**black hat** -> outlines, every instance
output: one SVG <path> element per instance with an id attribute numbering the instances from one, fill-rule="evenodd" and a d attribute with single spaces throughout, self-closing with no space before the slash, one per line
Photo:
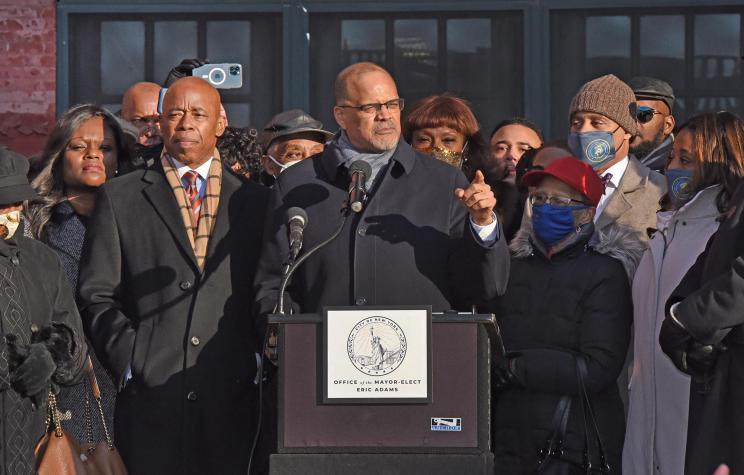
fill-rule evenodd
<path id="1" fill-rule="evenodd" d="M 633 77 L 628 83 L 638 100 L 649 99 L 662 101 L 666 103 L 670 111 L 673 111 L 673 107 L 675 99 L 673 88 L 666 82 L 662 80 L 650 77 Z"/>
<path id="2" fill-rule="evenodd" d="M 0 205 L 5 205 L 38 198 L 37 194 L 28 182 L 27 175 L 30 165 L 28 160 L 23 156 L 8 149 L 0 145 Z"/>
<path id="3" fill-rule="evenodd" d="M 264 151 L 268 149 L 272 142 L 278 138 L 305 132 L 313 132 L 318 133 L 322 141 L 329 140 L 333 135 L 332 133 L 323 129 L 323 124 L 302 110 L 298 109 L 293 109 L 276 114 L 263 129 L 259 136 L 259 141 Z"/>

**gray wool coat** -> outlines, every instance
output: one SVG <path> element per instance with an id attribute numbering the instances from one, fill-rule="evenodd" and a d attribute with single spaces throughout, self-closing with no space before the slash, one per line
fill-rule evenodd
<path id="1" fill-rule="evenodd" d="M 619 184 L 618 188 L 609 199 L 606 206 L 595 222 L 596 228 L 600 232 L 605 231 L 613 224 L 623 227 L 634 232 L 637 238 L 644 243 L 648 241 L 648 229 L 656 226 L 656 213 L 660 208 L 659 201 L 666 192 L 666 180 L 662 175 L 651 170 L 633 157 L 629 157 L 628 166 Z"/>

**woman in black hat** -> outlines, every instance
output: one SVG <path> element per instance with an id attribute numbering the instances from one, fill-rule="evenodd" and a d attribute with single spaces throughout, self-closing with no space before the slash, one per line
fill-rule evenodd
<path id="1" fill-rule="evenodd" d="M 40 198 L 29 206 L 30 231 L 34 238 L 39 239 L 57 252 L 71 286 L 75 288 L 77 284 L 79 262 L 88 219 L 94 208 L 96 191 L 107 180 L 115 176 L 119 161 L 127 160 L 122 131 L 113 115 L 100 107 L 90 104 L 83 104 L 69 109 L 59 120 L 50 134 L 41 158 L 41 171 L 32 183 Z M 64 427 L 80 441 L 86 441 L 87 435 L 84 421 L 86 396 L 91 391 L 85 383 L 62 391 L 59 398 L 59 407 L 65 416 Z M 110 429 L 113 425 L 113 414 L 115 390 L 108 375 L 93 354 L 91 354 L 96 374 L 102 393 L 104 412 Z M 99 424 L 93 424 L 95 443 L 106 437 Z"/>
<path id="2" fill-rule="evenodd" d="M 51 388 L 75 383 L 81 377 L 87 352 L 80 319 L 73 297 L 73 292 L 54 252 L 41 243 L 24 235 L 21 224 L 22 202 L 37 198 L 26 177 L 30 165 L 26 158 L 0 147 L 0 309 L 0 430 L 0 474 L 29 475 L 36 473 L 34 448 L 44 432 L 47 401 Z"/>

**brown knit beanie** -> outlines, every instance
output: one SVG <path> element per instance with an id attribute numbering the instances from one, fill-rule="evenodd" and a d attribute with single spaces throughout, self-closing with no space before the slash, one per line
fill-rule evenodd
<path id="1" fill-rule="evenodd" d="M 569 110 L 569 123 L 575 112 L 580 111 L 593 112 L 606 116 L 620 125 L 626 132 L 634 135 L 638 132 L 635 114 L 636 106 L 635 95 L 629 86 L 614 75 L 608 74 L 585 83 L 572 99 Z"/>

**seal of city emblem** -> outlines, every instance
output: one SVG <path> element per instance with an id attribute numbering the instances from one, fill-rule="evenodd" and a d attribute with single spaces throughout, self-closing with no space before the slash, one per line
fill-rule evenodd
<path id="1" fill-rule="evenodd" d="M 347 340 L 347 353 L 353 365 L 362 373 L 372 376 L 380 376 L 390 374 L 398 368 L 406 356 L 407 348 L 407 341 L 404 332 L 396 322 L 386 317 L 380 316 L 374 316 L 362 319 L 352 329 Z"/>
<path id="2" fill-rule="evenodd" d="M 602 139 L 595 139 L 590 142 L 586 147 L 585 152 L 586 157 L 593 163 L 600 163 L 606 159 L 609 155 L 611 150 L 610 144 L 606 140 Z"/>

